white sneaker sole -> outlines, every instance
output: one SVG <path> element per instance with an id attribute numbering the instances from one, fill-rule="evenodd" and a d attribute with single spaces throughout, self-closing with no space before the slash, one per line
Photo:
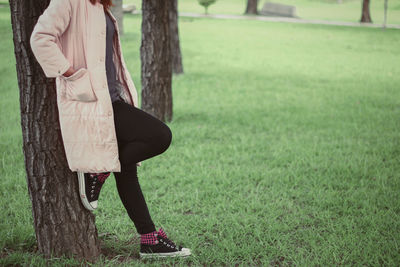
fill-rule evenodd
<path id="1" fill-rule="evenodd" d="M 186 248 L 182 248 L 182 250 L 181 251 L 165 253 L 145 253 L 139 252 L 140 258 L 157 258 L 174 257 L 185 257 L 191 255 L 191 253 L 190 249 Z"/>
<path id="2" fill-rule="evenodd" d="M 85 208 L 91 211 L 92 211 L 97 208 L 97 201 L 94 201 L 90 203 L 89 202 L 87 199 L 85 190 L 85 186 L 84 173 L 79 171 L 77 172 L 79 187 L 79 192 L 82 204 L 83 204 Z M 90 204 L 92 203 L 93 205 Z"/>

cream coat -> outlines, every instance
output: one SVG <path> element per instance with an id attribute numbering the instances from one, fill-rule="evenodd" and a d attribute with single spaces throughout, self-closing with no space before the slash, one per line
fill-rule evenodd
<path id="1" fill-rule="evenodd" d="M 32 51 L 47 77 L 56 79 L 57 101 L 62 138 L 69 167 L 71 171 L 94 172 L 121 172 L 114 121 L 114 117 L 111 99 L 108 88 L 105 66 L 106 26 L 106 20 L 103 7 L 100 3 L 91 4 L 89 0 L 51 0 L 49 6 L 39 18 L 33 30 L 30 40 Z M 114 53 L 113 57 L 116 68 L 118 79 L 124 87 L 124 91 L 128 104 L 138 107 L 138 98 L 136 89 L 124 61 L 116 19 L 108 10 L 116 28 L 116 32 L 114 40 Z M 63 76 L 70 66 L 77 70 L 74 74 L 68 77 Z M 141 162 L 136 163 L 140 166 Z"/>

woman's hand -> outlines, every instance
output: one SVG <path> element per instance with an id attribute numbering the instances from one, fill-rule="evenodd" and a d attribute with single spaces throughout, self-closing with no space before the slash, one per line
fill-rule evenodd
<path id="1" fill-rule="evenodd" d="M 72 66 L 63 74 L 64 77 L 68 77 L 75 73 L 75 71 Z"/>

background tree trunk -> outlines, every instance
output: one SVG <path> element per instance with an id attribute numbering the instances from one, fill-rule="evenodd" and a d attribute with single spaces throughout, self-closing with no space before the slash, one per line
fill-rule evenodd
<path id="1" fill-rule="evenodd" d="M 171 6 L 169 14 L 170 16 L 171 45 L 171 54 L 172 58 L 171 60 L 173 73 L 178 74 L 179 74 L 183 73 L 183 69 L 181 52 L 180 45 L 179 37 L 178 22 L 178 4 L 177 0 L 171 0 Z"/>
<path id="2" fill-rule="evenodd" d="M 257 6 L 258 8 L 258 0 L 249 0 L 247 1 L 247 5 L 246 9 L 245 14 L 253 14 L 257 15 L 258 13 Z"/>
<path id="3" fill-rule="evenodd" d="M 112 1 L 115 6 L 111 6 L 111 11 L 115 18 L 117 19 L 119 31 L 120 35 L 122 36 L 124 32 L 123 29 L 123 5 L 122 7 L 123 1 L 121 0 L 114 0 Z"/>
<path id="4" fill-rule="evenodd" d="M 388 0 L 384 0 L 384 17 L 383 28 L 386 28 L 387 22 L 387 16 L 388 4 Z"/>
<path id="5" fill-rule="evenodd" d="M 49 4 L 49 0 L 10 0 L 11 17 L 20 99 L 21 123 L 23 138 L 23 149 L 29 195 L 32 203 L 32 210 L 38 248 L 46 257 L 64 255 L 73 255 L 78 258 L 94 259 L 100 255 L 100 247 L 94 220 L 94 215 L 90 212 L 85 210 L 80 201 L 76 173 L 70 171 L 67 162 L 61 136 L 56 98 L 55 80 L 46 78 L 40 66 L 37 62 L 31 50 L 29 39 L 38 17 Z"/>
<path id="6" fill-rule="evenodd" d="M 164 122 L 172 120 L 172 93 L 171 86 L 172 70 L 170 44 L 170 34 L 169 11 L 171 6 L 170 1 L 148 0 L 142 0 L 142 38 L 140 50 L 141 54 L 142 109 L 151 114 Z"/>
<path id="7" fill-rule="evenodd" d="M 368 23 L 372 23 L 372 19 L 371 19 L 369 6 L 370 2 L 370 0 L 363 0 L 362 9 L 362 15 L 360 21 L 361 22 Z"/>

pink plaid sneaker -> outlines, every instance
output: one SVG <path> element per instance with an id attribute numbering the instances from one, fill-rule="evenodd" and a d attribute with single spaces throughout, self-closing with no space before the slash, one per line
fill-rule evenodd
<path id="1" fill-rule="evenodd" d="M 105 181 L 109 176 L 111 172 L 99 173 L 88 173 L 78 172 L 78 177 L 80 197 L 83 204 L 87 209 L 92 211 L 97 208 L 97 204 L 100 192 L 101 189 Z"/>
<path id="2" fill-rule="evenodd" d="M 158 231 L 153 232 L 141 235 L 140 250 L 140 254 L 139 252 L 141 258 L 164 257 L 174 257 L 178 256 L 180 257 L 192 255 L 190 249 L 177 245 L 169 239 L 163 229 L 160 227 Z"/>

